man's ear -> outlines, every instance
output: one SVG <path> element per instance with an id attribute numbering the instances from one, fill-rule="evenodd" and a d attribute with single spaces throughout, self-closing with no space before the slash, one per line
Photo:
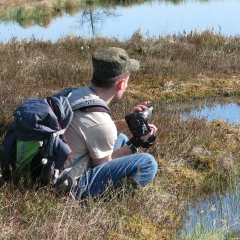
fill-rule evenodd
<path id="1" fill-rule="evenodd" d="M 122 90 L 124 87 L 124 79 L 120 79 L 122 80 L 119 80 L 117 84 L 118 90 Z"/>

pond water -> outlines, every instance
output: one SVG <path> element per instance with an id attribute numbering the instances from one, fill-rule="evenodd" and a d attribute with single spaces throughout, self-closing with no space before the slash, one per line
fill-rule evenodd
<path id="1" fill-rule="evenodd" d="M 54 42 L 63 37 L 68 36 L 80 36 L 86 38 L 94 38 L 98 36 L 109 37 L 114 37 L 120 40 L 125 40 L 131 37 L 133 33 L 139 30 L 147 37 L 156 37 L 175 34 L 183 34 L 183 32 L 200 32 L 206 30 L 210 30 L 228 36 L 235 36 L 240 34 L 240 13 L 239 15 L 240 4 L 240 0 L 216 0 L 202 1 L 194 0 L 174 1 L 152 0 L 154 1 L 124 7 L 120 6 L 113 8 L 109 7 L 107 8 L 99 7 L 92 11 L 85 9 L 72 16 L 65 14 L 58 18 L 52 20 L 47 26 L 35 25 L 33 24 L 24 28 L 18 22 L 6 22 L 0 21 L 0 41 L 5 42 L 9 41 L 13 37 L 29 39 L 33 38 L 41 40 L 50 40 Z"/>
<path id="2" fill-rule="evenodd" d="M 231 239 L 239 239 L 240 235 L 240 188 L 239 183 L 234 187 L 234 191 L 228 192 L 224 194 L 214 194 L 208 197 L 203 201 L 199 203 L 189 204 L 188 211 L 186 217 L 185 229 L 183 232 L 183 234 L 188 237 L 185 239 L 195 239 L 191 236 L 199 236 L 200 233 L 203 240 L 204 239 L 227 239 L 223 236 L 231 236 L 230 240 Z M 213 232 L 215 237 L 214 238 L 210 238 L 210 236 L 213 237 Z"/>
<path id="3" fill-rule="evenodd" d="M 206 105 L 197 109 L 195 109 L 187 113 L 182 113 L 181 116 L 184 120 L 191 117 L 204 118 L 208 121 L 211 121 L 219 119 L 227 122 L 231 124 L 240 125 L 240 104 L 235 102 L 232 103 L 224 104 L 217 103 L 213 104 L 211 104 L 211 106 Z"/>
<path id="4" fill-rule="evenodd" d="M 184 227 L 185 228 L 181 233 L 186 237 L 183 239 L 194 239 L 193 236 L 200 236 L 202 237 L 197 239 L 213 239 L 213 233 L 216 234 L 214 239 L 225 239 L 224 236 L 231 234 L 232 239 L 240 239 L 240 215 L 240 186 L 239 175 L 234 181 L 233 185 L 230 188 L 225 194 L 215 193 L 196 203 L 189 202 Z M 193 102 L 191 105 L 187 105 L 180 110 L 182 119 L 185 119 L 193 117 L 202 117 L 209 121 L 217 120 L 218 119 L 223 120 L 232 124 L 240 126 L 240 105 L 239 98 L 235 98 L 233 102 L 223 103 L 216 99 L 213 101 L 204 100 L 196 104 Z"/>

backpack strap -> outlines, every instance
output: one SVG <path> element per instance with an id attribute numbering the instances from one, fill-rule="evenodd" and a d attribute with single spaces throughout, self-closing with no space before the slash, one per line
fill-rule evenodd
<path id="1" fill-rule="evenodd" d="M 100 99 L 91 99 L 83 100 L 81 99 L 71 103 L 70 104 L 72 111 L 78 110 L 88 112 L 105 112 L 111 115 L 110 109 L 109 108 L 105 101 L 104 101 Z M 63 97 L 69 98 L 72 94 L 72 93 L 76 88 L 67 88 L 65 89 L 64 89 L 60 92 L 58 94 L 52 95 L 54 96 L 47 98 L 50 99 L 54 98 L 61 99 L 62 96 Z"/>
<path id="2" fill-rule="evenodd" d="M 72 163 L 59 174 L 59 170 L 55 169 L 53 181 L 53 186 L 56 187 L 57 187 L 65 182 L 67 179 L 69 171 L 80 162 L 82 158 L 83 158 L 90 153 L 87 152 L 81 156 Z M 73 183 L 72 183 L 73 185 L 75 184 Z"/>
<path id="3" fill-rule="evenodd" d="M 107 109 L 103 106 L 92 106 L 90 107 L 85 107 L 77 110 L 84 112 L 104 112 L 109 114 L 110 116 L 111 114 L 110 110 Z"/>
<path id="4" fill-rule="evenodd" d="M 111 115 L 110 109 L 109 108 L 105 101 L 104 101 L 100 99 L 89 99 L 82 101 L 83 100 L 78 100 L 72 103 L 71 102 L 71 107 L 73 111 L 77 110 L 91 112 L 105 112 Z"/>
<path id="5" fill-rule="evenodd" d="M 65 131 L 65 129 L 62 129 L 58 131 L 51 134 L 49 141 L 48 150 L 48 155 L 51 157 L 55 156 L 54 155 L 54 143 L 56 139 L 59 135 L 63 135 Z"/>
<path id="6" fill-rule="evenodd" d="M 53 97 L 54 97 L 58 98 L 64 96 L 62 97 L 66 97 L 69 98 L 71 95 L 73 91 L 74 90 L 78 88 L 67 88 L 60 91 L 60 92 L 52 96 Z"/>

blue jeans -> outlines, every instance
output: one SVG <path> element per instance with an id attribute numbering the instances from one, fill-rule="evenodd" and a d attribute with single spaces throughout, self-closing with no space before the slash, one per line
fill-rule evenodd
<path id="1" fill-rule="evenodd" d="M 77 198 L 85 199 L 90 196 L 93 197 L 102 194 L 106 189 L 109 185 L 110 181 L 114 186 L 122 179 L 127 176 L 131 176 L 135 178 L 139 185 L 143 187 L 152 181 L 157 171 L 158 165 L 156 161 L 153 156 L 147 153 L 139 153 L 118 158 L 95 167 L 90 169 L 84 174 L 81 177 L 78 181 L 77 185 L 73 191 L 73 195 Z M 125 145 L 128 139 L 124 134 L 119 134 L 115 144 L 114 149 L 115 150 Z"/>

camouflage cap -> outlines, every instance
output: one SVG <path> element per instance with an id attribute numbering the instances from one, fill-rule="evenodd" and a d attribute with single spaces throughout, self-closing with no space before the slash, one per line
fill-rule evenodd
<path id="1" fill-rule="evenodd" d="M 138 61 L 134 59 L 130 59 L 127 53 L 124 49 L 115 47 L 111 47 L 109 48 L 97 50 L 92 56 L 93 68 L 94 69 L 93 74 L 94 76 L 100 79 L 108 79 L 113 78 L 122 74 L 128 71 L 137 71 L 139 68 L 139 63 Z"/>

